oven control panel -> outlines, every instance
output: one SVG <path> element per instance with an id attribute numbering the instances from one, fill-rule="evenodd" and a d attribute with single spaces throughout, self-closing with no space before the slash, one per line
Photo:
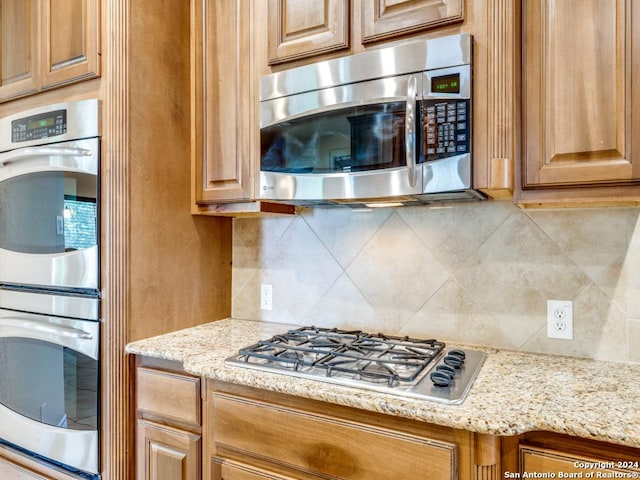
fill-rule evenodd
<path id="1" fill-rule="evenodd" d="M 470 153 L 470 99 L 431 99 L 421 102 L 422 132 L 422 161 L 426 162 L 448 157 Z"/>
<path id="2" fill-rule="evenodd" d="M 11 122 L 11 138 L 12 143 L 24 142 L 61 135 L 67 133 L 67 109 L 62 109 L 34 115 L 17 119 Z"/>

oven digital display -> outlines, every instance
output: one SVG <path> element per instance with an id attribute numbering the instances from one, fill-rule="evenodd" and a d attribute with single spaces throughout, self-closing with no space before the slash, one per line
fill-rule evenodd
<path id="1" fill-rule="evenodd" d="M 431 78 L 431 91 L 434 93 L 460 93 L 460 73 L 434 77 Z"/>
<path id="2" fill-rule="evenodd" d="M 47 117 L 49 118 L 45 118 L 36 120 L 31 120 L 27 122 L 27 130 L 33 130 L 39 128 L 46 127 L 54 125 L 55 121 L 55 117 Z"/>
<path id="3" fill-rule="evenodd" d="M 67 110 L 63 109 L 30 116 L 18 119 L 11 122 L 11 127 L 12 143 L 31 141 L 61 135 L 67 133 Z"/>

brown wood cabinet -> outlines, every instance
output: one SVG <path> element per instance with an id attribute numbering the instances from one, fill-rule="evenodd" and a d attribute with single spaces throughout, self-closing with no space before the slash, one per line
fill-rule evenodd
<path id="1" fill-rule="evenodd" d="M 257 119 L 259 77 L 262 73 L 256 71 L 256 66 L 263 65 L 266 69 L 266 33 L 266 23 L 260 15 L 264 0 L 191 0 L 191 93 L 192 135 L 191 150 L 192 172 L 192 214 L 232 215 L 268 212 L 294 214 L 294 207 L 255 201 L 259 153 L 259 123 Z"/>
<path id="2" fill-rule="evenodd" d="M 1 0 L 0 5 L 2 40 L 2 65 L 0 91 L 0 102 L 50 89 L 98 76 L 100 74 L 99 5 L 98 0 L 70 0 L 63 2 L 55 2 L 51 0 Z"/>
<path id="3" fill-rule="evenodd" d="M 530 432 L 521 437 L 517 451 L 518 459 L 518 469 L 506 462 L 505 471 L 510 473 L 519 472 L 521 478 L 525 478 L 524 473 L 528 474 L 530 478 L 542 478 L 532 476 L 538 474 L 555 474 L 555 478 L 634 478 L 633 474 L 640 474 L 640 458 L 638 449 L 578 438 L 558 434 L 539 432 Z M 512 477 L 505 476 L 504 478 L 517 478 Z M 614 476 L 617 472 L 620 476 Z"/>
<path id="4" fill-rule="evenodd" d="M 268 36 L 269 64 L 275 64 L 291 60 L 329 52 L 338 51 L 349 47 L 349 12 L 350 2 L 346 0 L 308 0 L 304 2 L 297 0 L 268 0 Z"/>
<path id="5" fill-rule="evenodd" d="M 204 427 L 207 440 L 206 460 L 212 480 L 277 479 L 317 479 L 322 478 L 345 479 L 378 478 L 392 479 L 423 478 L 432 480 L 472 478 L 477 467 L 474 463 L 474 433 L 362 411 L 316 401 L 293 397 L 240 386 L 208 381 Z M 486 449 L 495 445 L 483 444 Z"/>
<path id="6" fill-rule="evenodd" d="M 192 154 L 195 163 L 196 203 L 223 202 L 249 200 L 253 193 L 250 161 L 251 103 L 256 97 L 253 91 L 250 67 L 250 0 L 192 0 L 192 126 L 195 137 L 192 143 Z"/>
<path id="7" fill-rule="evenodd" d="M 640 141 L 637 134 L 640 130 L 640 98 L 633 94 L 640 84 L 640 52 L 632 47 L 640 43 L 640 2 L 636 0 L 569 0 L 561 2 L 541 0 L 523 3 L 523 61 L 522 164 L 517 201 L 521 203 L 626 200 L 640 200 Z"/>
<path id="8" fill-rule="evenodd" d="M 19 453 L 0 444 L 0 479 L 7 480 L 77 480 L 78 477 L 72 475 L 61 469 L 57 469 L 42 464 L 32 457 Z"/>
<path id="9" fill-rule="evenodd" d="M 180 372 L 180 366 L 173 362 L 165 362 L 146 359 L 139 359 L 136 371 L 136 406 L 137 414 L 136 437 L 136 468 L 138 480 L 199 480 L 201 476 L 201 396 L 199 379 Z"/>
<path id="10" fill-rule="evenodd" d="M 414 0 L 397 0 L 393 1 L 383 0 L 374 1 L 366 0 L 361 0 L 355 4 L 360 6 L 362 18 L 362 24 L 361 43 L 367 43 L 403 35 L 410 34 L 452 23 L 461 22 L 464 16 L 464 0 L 442 0 L 436 1 Z"/>
<path id="11" fill-rule="evenodd" d="M 427 2 L 415 0 L 384 2 L 334 0 L 330 2 L 297 2 L 285 0 L 231 0 L 192 0 L 192 67 L 192 214 L 235 215 L 270 212 L 295 213 L 294 207 L 257 201 L 260 149 L 259 126 L 259 81 L 261 76 L 278 70 L 381 46 L 376 40 L 412 40 L 416 34 L 423 37 L 469 32 L 473 34 L 474 40 L 474 186 L 494 197 L 511 196 L 514 175 L 513 166 L 516 149 L 516 65 L 519 65 L 517 43 L 519 9 L 515 3 L 505 0 L 485 0 L 464 4 L 460 1 Z M 363 25 L 370 25 L 370 37 L 364 38 Z M 342 32 L 348 32 L 346 40 L 342 40 Z"/>
<path id="12" fill-rule="evenodd" d="M 618 466 L 637 465 L 637 460 L 624 462 L 602 457 L 596 458 L 583 456 L 561 451 L 523 445 L 520 449 L 521 473 L 531 475 L 553 472 L 558 476 L 561 472 L 565 478 L 583 478 L 587 472 L 600 476 L 594 478 L 615 478 L 614 473 L 627 474 L 626 478 L 634 478 L 628 474 L 640 473 L 640 468 L 618 468 Z"/>
<path id="13" fill-rule="evenodd" d="M 292 0 L 268 0 L 268 24 L 269 65 L 272 65 L 308 57 L 351 49 L 352 53 L 362 50 L 362 45 L 383 40 L 389 40 L 464 20 L 464 0 L 441 0 L 437 1 L 413 0 L 378 1 L 364 0 L 310 0 L 303 2 Z"/>

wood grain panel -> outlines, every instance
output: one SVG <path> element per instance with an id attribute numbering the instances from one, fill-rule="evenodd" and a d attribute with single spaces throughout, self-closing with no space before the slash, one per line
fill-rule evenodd
<path id="1" fill-rule="evenodd" d="M 129 3 L 113 2 L 105 12 L 105 46 L 106 53 L 102 118 L 103 136 L 101 161 L 103 166 L 101 184 L 102 197 L 105 201 L 101 221 L 101 235 L 102 245 L 101 260 L 103 297 L 101 303 L 102 315 L 105 327 L 101 335 L 102 357 L 101 452 L 102 479 L 107 480 L 116 480 L 134 477 L 135 464 L 133 456 L 134 446 L 135 414 L 133 402 L 133 360 L 128 361 L 124 354 L 124 348 L 128 341 L 130 275 L 128 267 L 130 254 L 129 243 L 129 220 L 130 206 L 129 171 L 130 125 L 129 121 L 130 101 L 129 92 L 126 87 L 128 80 Z"/>
<path id="2" fill-rule="evenodd" d="M 200 450 L 200 436 L 168 427 L 161 426 L 141 420 L 138 424 L 137 431 L 137 450 L 144 453 L 145 462 L 138 463 L 137 474 L 137 480 L 200 480 L 201 461 Z"/>
<path id="3" fill-rule="evenodd" d="M 5 480 L 78 480 L 78 477 L 62 469 L 54 469 L 34 457 L 15 451 L 4 445 L 0 445 L 0 479 Z"/>
<path id="4" fill-rule="evenodd" d="M 47 478 L 25 469 L 19 466 L 4 460 L 0 458 L 0 478 L 4 479 L 19 480 L 47 480 Z"/>
<path id="5" fill-rule="evenodd" d="M 37 24 L 37 14 L 35 0 L 0 0 L 0 6 L 1 58 L 0 101 L 28 94 L 37 91 L 39 87 L 38 67 L 39 63 L 39 38 Z"/>
<path id="6" fill-rule="evenodd" d="M 213 400 L 213 437 L 218 455 L 233 459 L 245 456 L 269 461 L 276 465 L 304 473 L 344 479 L 376 478 L 395 479 L 413 478 L 416 472 L 429 470 L 429 478 L 433 480 L 458 478 L 458 448 L 456 444 L 417 436 L 402 432 L 389 430 L 353 421 L 344 420 L 305 411 L 284 409 L 279 406 L 214 393 Z"/>
<path id="7" fill-rule="evenodd" d="M 192 165 L 194 176 L 195 203 L 223 202 L 248 200 L 253 194 L 249 137 L 254 92 L 251 74 L 251 47 L 249 30 L 251 17 L 250 2 L 246 0 L 192 0 L 192 123 L 193 140 L 192 145 Z"/>
<path id="8" fill-rule="evenodd" d="M 99 9 L 99 0 L 67 0 L 63 2 L 51 0 L 42 0 L 42 14 L 41 25 L 42 37 L 41 42 L 42 88 L 53 88 L 69 82 L 98 76 L 100 72 L 99 50 L 100 40 Z"/>
<path id="9" fill-rule="evenodd" d="M 201 420 L 200 389 L 200 378 L 145 368 L 136 368 L 136 384 L 137 408 L 143 415 L 147 413 L 189 424 L 193 427 L 199 428 Z"/>
<path id="10" fill-rule="evenodd" d="M 303 2 L 296 0 L 268 0 L 268 38 L 269 64 L 275 64 L 283 62 L 348 48 L 349 44 L 349 4 L 347 0 L 307 0 Z"/>
<path id="11" fill-rule="evenodd" d="M 519 53 L 519 25 L 517 21 L 519 11 L 516 7 L 516 2 L 509 0 L 487 0 L 487 49 L 490 53 L 486 56 L 489 82 L 486 82 L 486 118 L 482 128 L 486 128 L 488 144 L 488 164 L 489 170 L 487 190 L 513 192 L 514 164 L 516 156 L 517 106 L 517 76 Z M 483 95 L 478 87 L 476 94 Z M 477 111 L 482 116 L 485 112 Z"/>
<path id="12" fill-rule="evenodd" d="M 211 476 L 212 480 L 298 480 L 291 477 L 281 475 L 244 464 L 215 457 L 211 459 Z"/>
<path id="13" fill-rule="evenodd" d="M 565 478 L 582 478 L 587 472 L 596 476 L 593 478 L 619 478 L 614 476 L 616 472 L 622 475 L 620 478 L 633 478 L 634 473 L 640 473 L 640 469 L 636 468 L 627 469 L 625 468 L 616 468 L 617 463 L 610 458 L 599 458 L 574 455 L 568 453 L 541 448 L 525 446 L 521 446 L 520 453 L 521 474 L 528 473 L 528 475 L 550 473 L 555 473 L 556 477 L 561 473 L 565 474 Z M 580 465 L 591 464 L 595 467 L 585 467 Z"/>
<path id="14" fill-rule="evenodd" d="M 456 22 L 461 22 L 464 18 L 464 0 L 360 0 L 362 12 L 362 43 L 377 41 L 400 35 L 404 35 Z"/>
<path id="15" fill-rule="evenodd" d="M 639 2 L 635 0 L 569 0 L 563 1 L 544 0 L 535 2 L 525 2 L 524 21 L 524 78 L 523 144 L 525 149 L 524 188 L 545 185 L 573 185 L 603 183 L 628 182 L 638 178 L 639 167 L 632 165 L 633 111 L 639 100 L 630 94 L 632 81 L 638 74 L 636 53 L 631 48 L 633 16 Z"/>

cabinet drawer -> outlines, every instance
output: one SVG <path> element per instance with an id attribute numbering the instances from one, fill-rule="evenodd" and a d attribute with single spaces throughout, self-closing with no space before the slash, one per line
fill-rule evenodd
<path id="1" fill-rule="evenodd" d="M 312 475 L 344 479 L 383 478 L 387 480 L 416 478 L 416 472 L 421 472 L 418 478 L 428 478 L 432 480 L 458 479 L 458 444 L 428 438 L 355 421 L 351 421 L 248 399 L 215 393 L 213 397 L 213 438 L 216 451 L 211 454 L 221 457 L 259 464 L 264 461 L 285 469 Z"/>
<path id="2" fill-rule="evenodd" d="M 543 473 L 565 474 L 567 478 L 580 478 L 588 473 L 596 476 L 593 478 L 634 478 L 633 474 L 640 473 L 640 469 L 628 468 L 617 468 L 620 467 L 637 465 L 637 460 L 626 462 L 622 461 L 619 463 L 611 458 L 596 458 L 571 454 L 550 449 L 526 446 L 520 446 L 521 473 L 532 475 Z M 616 477 L 616 473 L 623 476 Z"/>
<path id="3" fill-rule="evenodd" d="M 201 424 L 200 379 L 195 377 L 140 367 L 137 370 L 136 380 L 137 402 L 138 411 L 144 416 L 162 417 L 167 420 L 188 424 L 198 428 Z"/>
<path id="4" fill-rule="evenodd" d="M 296 480 L 291 477 L 280 475 L 261 469 L 244 464 L 227 461 L 217 458 L 212 458 L 212 473 L 211 478 L 214 480 Z"/>
<path id="5" fill-rule="evenodd" d="M 6 461 L 0 458 L 0 478 L 4 479 L 21 480 L 47 480 L 46 477 L 41 476 Z"/>

